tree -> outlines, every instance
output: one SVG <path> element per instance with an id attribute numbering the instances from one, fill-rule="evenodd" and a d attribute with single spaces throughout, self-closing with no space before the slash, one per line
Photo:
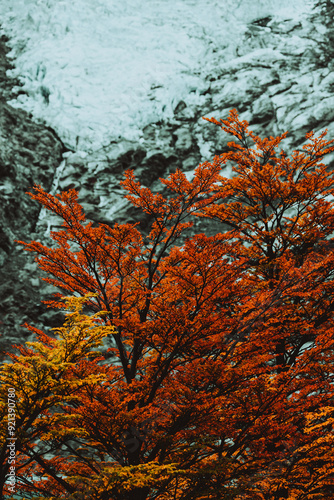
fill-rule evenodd
<path id="1" fill-rule="evenodd" d="M 333 235 L 334 230 L 333 175 L 322 162 L 323 156 L 334 149 L 333 142 L 307 134 L 308 142 L 290 158 L 278 148 L 285 135 L 263 140 L 253 134 L 233 109 L 226 120 L 209 119 L 239 141 L 229 143 L 230 151 L 198 166 L 191 182 L 180 170 L 161 181 L 171 196 L 153 193 L 139 184 L 130 170 L 121 185 L 128 191 L 127 199 L 150 216 L 151 230 L 146 236 L 136 224 L 94 225 L 86 220 L 74 189 L 53 197 L 37 185 L 31 197 L 63 219 L 63 228 L 51 234 L 55 244 L 52 248 L 36 241 L 22 244 L 37 255 L 40 268 L 51 276 L 45 279 L 70 296 L 66 299 L 60 293 L 49 305 L 68 308 L 66 323 L 51 336 L 35 329 L 38 341 L 19 348 L 21 353 L 2 366 L 1 406 L 4 436 L 8 422 L 6 415 L 7 387 L 15 388 L 17 424 L 17 475 L 24 498 L 204 500 L 216 498 L 281 499 L 333 498 L 333 341 Z M 190 233 L 194 217 L 215 218 L 231 228 L 214 236 Z M 221 175 L 221 168 L 231 161 L 236 175 L 230 180 Z M 8 470 L 5 438 L 2 442 L 3 482 Z"/>

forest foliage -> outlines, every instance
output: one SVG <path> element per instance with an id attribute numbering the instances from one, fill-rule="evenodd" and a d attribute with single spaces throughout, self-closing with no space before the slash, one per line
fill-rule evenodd
<path id="1" fill-rule="evenodd" d="M 61 229 L 52 232 L 50 247 L 38 241 L 20 242 L 27 250 L 36 254 L 40 269 L 49 274 L 46 280 L 61 291 L 48 304 L 66 311 L 65 325 L 47 333 L 28 325 L 37 340 L 20 347 L 1 368 L 0 410 L 1 414 L 1 485 L 5 498 L 11 498 L 8 487 L 7 408 L 8 387 L 16 390 L 16 495 L 29 499 L 164 500 L 252 499 L 261 500 L 334 498 L 333 386 L 334 370 L 334 231 L 334 174 L 323 161 L 325 155 L 334 151 L 333 142 L 309 132 L 304 145 L 289 157 L 280 146 L 287 134 L 263 139 L 253 134 L 233 109 L 226 120 L 207 119 L 232 137 L 228 151 L 198 166 L 191 182 L 179 169 L 161 181 L 161 192 L 156 194 L 136 180 L 134 171 L 126 171 L 122 184 L 128 200 L 150 220 L 150 231 L 144 232 L 138 223 L 96 225 L 86 220 L 75 189 L 53 196 L 36 185 L 31 197 L 63 220 Z M 197 217 L 221 222 L 221 232 L 214 235 L 195 234 L 193 224 Z M 226 165 L 234 166 L 232 179 L 223 176 Z"/>

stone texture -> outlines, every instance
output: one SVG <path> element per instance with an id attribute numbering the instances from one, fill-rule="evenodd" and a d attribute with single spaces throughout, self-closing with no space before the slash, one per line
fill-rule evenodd
<path id="1" fill-rule="evenodd" d="M 0 44 L 0 208 L 0 349 L 7 349 L 27 332 L 20 325 L 25 321 L 41 321 L 41 316 L 46 312 L 45 307 L 40 304 L 41 296 L 39 292 L 40 281 L 31 257 L 24 256 L 14 240 L 20 239 L 29 239 L 34 233 L 40 210 L 39 206 L 26 195 L 35 183 L 50 189 L 55 171 L 61 160 L 64 148 L 60 140 L 50 128 L 34 123 L 26 112 L 9 106 L 5 101 L 12 97 L 10 89 L 15 82 L 9 80 L 5 75 L 10 66 L 6 58 L 7 49 L 5 43 L 6 39 L 2 38 Z"/>
<path id="2" fill-rule="evenodd" d="M 120 139 L 94 152 L 68 151 L 61 157 L 65 148 L 50 129 L 34 124 L 26 113 L 11 108 L 4 101 L 9 98 L 10 82 L 4 80 L 0 87 L 3 96 L 0 105 L 0 199 L 3 209 L 0 218 L 0 261 L 4 266 L 4 276 L 0 290 L 3 298 L 0 312 L 3 316 L 3 330 L 8 333 L 11 328 L 18 336 L 22 334 L 18 326 L 22 319 L 35 320 L 50 326 L 60 320 L 59 313 L 44 311 L 38 301 L 41 296 L 45 298 L 52 291 L 50 287 L 43 288 L 35 264 L 14 247 L 14 238 L 47 238 L 48 230 L 59 226 L 59 221 L 42 212 L 23 194 L 35 181 L 54 192 L 74 187 L 79 190 L 79 197 L 88 218 L 97 223 L 139 222 L 144 231 L 148 229 L 149 220 L 124 200 L 120 182 L 126 169 L 133 169 L 141 183 L 156 192 L 161 189 L 159 179 L 180 168 L 190 177 L 198 164 L 226 151 L 228 138 L 219 128 L 202 120 L 203 116 L 225 118 L 232 107 L 236 107 L 242 119 L 248 119 L 252 131 L 260 136 L 280 134 L 288 129 L 289 135 L 284 147 L 291 150 L 304 142 L 305 133 L 313 129 L 318 132 L 328 127 L 330 136 L 334 137 L 334 65 L 326 53 L 326 33 L 317 19 L 299 21 L 266 19 L 257 20 L 250 24 L 237 50 L 235 59 L 222 65 L 215 61 L 201 92 L 201 104 L 190 105 L 182 100 L 175 105 L 173 118 L 168 122 L 153 122 L 144 128 L 141 140 L 137 142 Z M 198 221 L 194 230 L 211 234 L 222 229 L 218 224 Z M 0 69 L 8 67 L 2 46 L 0 53 Z M 17 317 L 18 307 L 23 309 Z"/>

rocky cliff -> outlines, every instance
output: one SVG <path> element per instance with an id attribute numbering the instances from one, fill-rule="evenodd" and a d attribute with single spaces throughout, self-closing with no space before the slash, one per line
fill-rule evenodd
<path id="1" fill-rule="evenodd" d="M 250 24 L 237 50 L 237 57 L 228 63 L 220 64 L 218 60 L 212 62 L 211 72 L 207 76 L 207 85 L 201 92 L 201 105 L 188 106 L 182 100 L 175 106 L 173 119 L 167 122 L 152 123 L 144 128 L 141 140 L 137 142 L 120 140 L 91 153 L 81 152 L 68 152 L 60 176 L 58 189 L 78 188 L 88 216 L 95 221 L 126 221 L 130 218 L 136 220 L 137 214 L 133 214 L 127 203 L 123 200 L 119 184 L 123 171 L 128 168 L 133 168 L 141 182 L 154 190 L 159 188 L 158 178 L 167 175 L 178 167 L 191 175 L 192 170 L 202 161 L 208 160 L 226 149 L 226 137 L 219 129 L 203 121 L 202 116 L 226 117 L 231 108 L 236 108 L 243 119 L 247 119 L 253 132 L 262 135 L 276 135 L 288 130 L 290 135 L 285 144 L 288 149 L 298 148 L 304 140 L 305 133 L 313 129 L 316 133 L 328 127 L 330 137 L 334 135 L 334 76 L 332 59 L 326 57 L 326 33 L 320 19 L 297 21 L 286 20 L 279 22 L 266 17 Z"/>
<path id="2" fill-rule="evenodd" d="M 30 199 L 26 193 L 35 182 L 43 185 L 46 189 L 50 189 L 55 171 L 62 159 L 62 155 L 65 151 L 62 142 L 50 128 L 35 123 L 25 111 L 13 108 L 5 102 L 12 97 L 11 88 L 17 83 L 6 78 L 6 72 L 11 66 L 6 57 L 8 50 L 4 36 L 0 41 L 0 206 L 0 333 L 0 348 L 6 348 L 26 334 L 21 325 L 24 321 L 40 321 L 40 317 L 46 310 L 40 304 L 39 281 L 36 272 L 36 265 L 16 245 L 15 240 L 30 238 L 34 232 L 40 209 Z"/>
<path id="3" fill-rule="evenodd" d="M 164 177 L 179 167 L 190 177 L 198 164 L 226 150 L 228 140 L 218 128 L 203 121 L 202 116 L 226 117 L 231 108 L 236 108 L 243 119 L 247 119 L 252 130 L 259 135 L 276 135 L 288 130 L 287 150 L 297 148 L 304 142 L 305 133 L 311 130 L 319 132 L 327 127 L 330 137 L 334 137 L 334 80 L 333 63 L 328 51 L 328 30 L 320 16 L 315 13 L 312 18 L 296 20 L 266 17 L 250 23 L 237 49 L 235 58 L 227 63 L 213 59 L 206 80 L 206 86 L 200 90 L 201 97 L 192 105 L 181 100 L 175 105 L 173 119 L 151 123 L 144 128 L 140 141 L 130 141 L 121 138 L 93 151 L 66 151 L 60 140 L 50 128 L 34 123 L 24 111 L 11 108 L 7 103 L 13 82 L 8 82 L 4 76 L 9 63 L 5 59 L 5 46 L 2 39 L 0 60 L 2 75 L 0 110 L 0 197 L 2 210 L 0 222 L 0 258 L 2 266 L 1 288 L 2 342 L 7 344 L 26 335 L 20 325 L 25 321 L 52 326 L 61 320 L 58 314 L 47 312 L 40 303 L 52 290 L 43 286 L 36 265 L 13 244 L 15 239 L 47 238 L 47 229 L 59 223 L 40 210 L 24 193 L 36 182 L 53 191 L 59 191 L 74 187 L 80 191 L 80 199 L 90 220 L 107 223 L 140 221 L 142 229 L 146 229 L 147 221 L 123 199 L 119 183 L 125 170 L 132 167 L 141 183 L 156 191 L 160 189 L 158 177 Z M 201 225 L 196 229 L 214 232 L 216 227 Z M 334 159 L 329 158 L 330 167 Z"/>

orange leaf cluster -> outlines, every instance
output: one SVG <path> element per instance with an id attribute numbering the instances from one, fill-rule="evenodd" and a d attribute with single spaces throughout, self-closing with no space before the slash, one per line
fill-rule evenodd
<path id="1" fill-rule="evenodd" d="M 233 109 L 226 120 L 207 119 L 235 138 L 229 145 L 229 151 L 198 167 L 191 182 L 179 169 L 161 182 L 170 195 L 154 194 L 136 180 L 133 171 L 127 171 L 122 185 L 134 206 L 148 214 L 152 225 L 146 235 L 136 224 L 98 225 L 87 222 L 74 190 L 53 197 L 37 185 L 31 197 L 62 219 L 63 228 L 52 233 L 53 247 L 35 241 L 21 244 L 36 254 L 40 268 L 51 276 L 45 279 L 73 298 L 66 298 L 67 320 L 52 338 L 36 329 L 39 341 L 20 348 L 20 354 L 2 367 L 1 411 L 6 429 L 6 388 L 11 384 L 17 395 L 17 475 L 22 496 L 59 499 L 138 500 L 177 500 L 229 498 L 262 500 L 334 498 L 334 465 L 333 429 L 334 407 L 334 231 L 334 175 L 323 162 L 324 156 L 334 150 L 333 141 L 307 134 L 307 143 L 289 157 L 279 146 L 286 135 L 264 139 L 254 135 Z M 222 232 L 212 236 L 193 234 L 193 221 L 200 216 L 222 222 Z M 2 489 L 8 493 L 5 439 L 0 443 L 3 463 Z M 233 178 L 222 175 L 224 165 L 233 164 Z M 82 314 L 83 303 L 95 314 L 91 316 Z M 64 307 L 59 298 L 49 303 Z"/>

